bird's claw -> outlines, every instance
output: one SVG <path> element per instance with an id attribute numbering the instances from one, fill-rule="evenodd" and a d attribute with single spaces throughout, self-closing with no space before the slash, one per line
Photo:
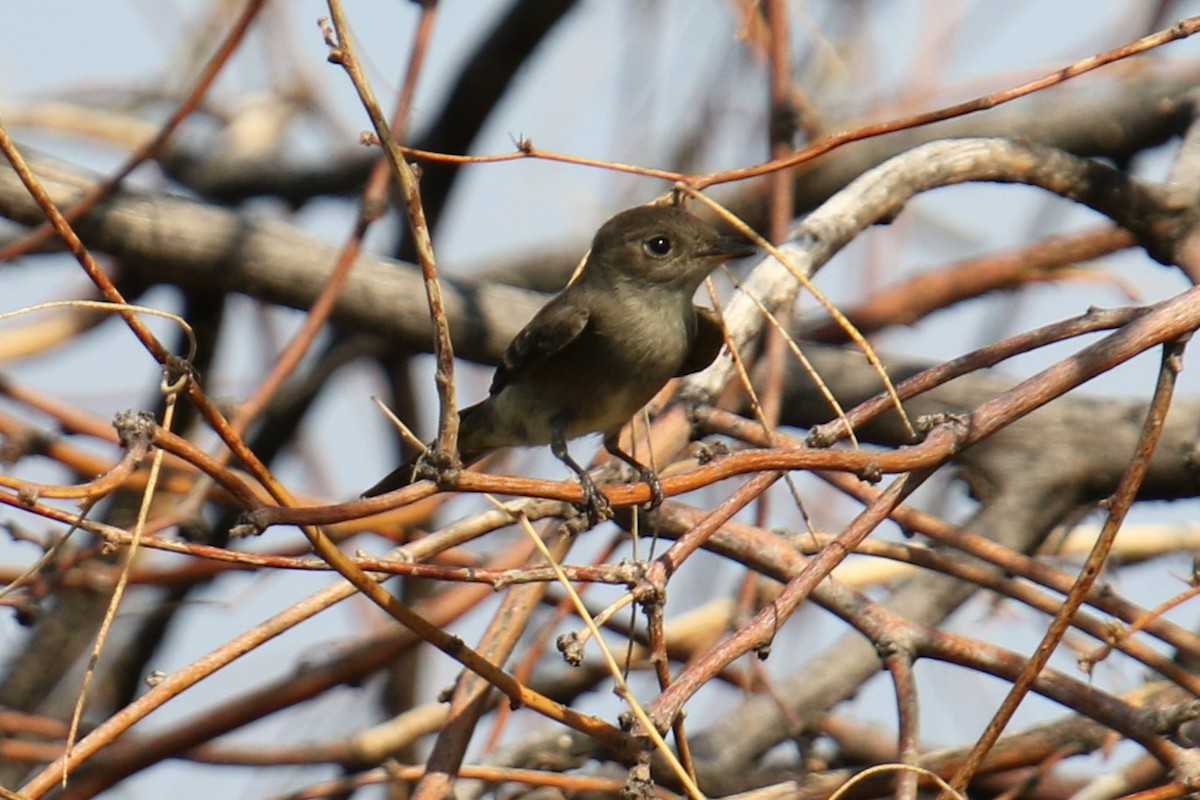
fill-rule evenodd
<path id="1" fill-rule="evenodd" d="M 609 501 L 587 472 L 580 474 L 580 481 L 583 492 L 583 501 L 576 506 L 586 518 L 589 526 L 595 526 L 613 517 L 613 510 Z M 649 486 L 651 493 L 651 499 L 645 506 L 648 511 L 653 511 L 661 505 L 666 497 L 660 480 L 655 472 L 648 468 L 638 468 L 639 478 Z"/>
<path id="2" fill-rule="evenodd" d="M 655 472 L 648 468 L 644 467 L 639 470 L 641 479 L 649 486 L 651 493 L 651 498 L 645 507 L 647 511 L 653 511 L 660 507 L 665 498 L 663 487 L 659 478 Z"/>
<path id="3" fill-rule="evenodd" d="M 646 506 L 647 511 L 653 511 L 661 505 L 666 496 L 656 471 L 644 464 L 620 448 L 618 440 L 614 437 L 605 438 L 604 446 L 607 451 L 637 473 L 641 480 L 649 486 L 651 494 L 650 502 Z"/>
<path id="4" fill-rule="evenodd" d="M 582 473 L 579 478 L 583 492 L 583 500 L 577 507 L 585 516 L 590 526 L 595 526 L 613 517 L 613 510 L 607 498 L 599 489 L 587 473 Z"/>

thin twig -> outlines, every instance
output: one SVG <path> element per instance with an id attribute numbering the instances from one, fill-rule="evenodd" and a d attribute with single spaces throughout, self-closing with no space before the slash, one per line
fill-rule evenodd
<path id="1" fill-rule="evenodd" d="M 1162 361 L 1154 394 L 1144 420 L 1142 432 L 1127 469 L 1108 503 L 1108 514 L 1102 529 L 1075 582 L 1026 667 L 1011 688 L 1005 699 L 951 782 L 956 789 L 964 791 L 988 752 L 998 739 L 1066 633 L 1073 616 L 1083 603 L 1100 573 L 1116 535 L 1136 497 L 1139 488 L 1149 468 L 1151 458 L 1163 429 L 1178 374 L 1182 366 L 1182 356 L 1188 336 L 1164 344 Z"/>
<path id="2" fill-rule="evenodd" d="M 139 550 L 141 539 L 157 487 L 164 453 L 160 448 L 154 454 L 124 561 L 97 634 L 76 700 L 64 749 L 63 762 L 69 764 L 82 719 L 90 686 L 96 672 L 96 668 L 122 600 Z M 189 374 L 184 373 L 169 381 L 165 373 L 161 386 L 165 396 L 165 405 L 162 426 L 169 430 L 173 422 L 177 401 L 183 386 L 192 379 Z M 70 773 L 69 767 L 62 770 L 61 784 L 65 789 Z M 136 433 L 138 439 L 149 441 L 148 431 Z"/>
<path id="3" fill-rule="evenodd" d="M 114 174 L 63 212 L 63 218 L 72 225 L 90 210 L 118 190 L 123 180 L 145 161 L 157 155 L 181 123 L 196 110 L 221 71 L 242 42 L 250 25 L 266 4 L 266 0 L 247 0 L 245 7 L 216 51 L 200 71 L 195 83 L 183 100 L 154 136 L 132 152 Z M 0 262 L 10 261 L 43 245 L 56 229 L 57 225 L 42 225 L 22 238 L 0 249 Z"/>
<path id="4" fill-rule="evenodd" d="M 946 107 L 902 118 L 864 126 L 831 135 L 820 141 L 784 158 L 749 167 L 709 174 L 687 182 L 699 191 L 717 184 L 744 180 L 801 164 L 849 143 L 907 129 L 914 128 L 989 109 L 1045 89 L 1104 66 L 1191 36 L 1200 30 L 1200 15 L 1182 20 L 1169 28 L 1074 63 L 1047 75 L 1019 86 L 988 94 Z"/>
<path id="5" fill-rule="evenodd" d="M 434 331 L 433 347 L 437 366 L 435 379 L 439 400 L 439 424 L 436 451 L 446 463 L 438 466 L 454 466 L 458 464 L 457 451 L 458 417 L 454 377 L 454 356 L 431 239 L 420 197 L 417 179 L 395 140 L 357 58 L 349 32 L 349 26 L 339 0 L 327 0 L 333 28 L 325 34 L 330 48 L 329 60 L 342 66 L 353 84 L 378 136 L 399 185 L 423 278 Z"/>

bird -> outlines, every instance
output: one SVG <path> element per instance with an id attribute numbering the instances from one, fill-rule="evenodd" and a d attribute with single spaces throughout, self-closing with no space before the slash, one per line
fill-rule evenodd
<path id="1" fill-rule="evenodd" d="M 704 369 L 716 358 L 724 340 L 716 313 L 693 303 L 694 294 L 705 278 L 723 262 L 755 254 L 757 248 L 745 241 L 722 235 L 715 227 L 677 206 L 645 205 L 618 212 L 597 230 L 578 278 L 541 308 L 507 346 L 484 400 L 459 411 L 458 449 L 463 464 L 472 464 L 500 447 L 544 445 L 579 478 L 584 494 L 583 508 L 594 522 L 611 515 L 611 508 L 585 469 L 570 456 L 567 441 L 589 434 L 602 433 L 605 450 L 635 469 L 652 490 L 652 508 L 662 502 L 662 488 L 655 472 L 621 449 L 617 440 L 622 427 L 672 379 Z M 423 453 L 417 453 L 362 494 L 372 497 L 406 486 L 417 477 Z"/>

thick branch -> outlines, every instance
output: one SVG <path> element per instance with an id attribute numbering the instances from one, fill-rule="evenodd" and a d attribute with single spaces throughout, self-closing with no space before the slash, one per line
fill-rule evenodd
<path id="1" fill-rule="evenodd" d="M 122 190 L 80 221 L 76 229 L 89 247 L 120 257 L 125 265 L 143 272 L 147 280 L 248 294 L 266 302 L 307 309 L 329 277 L 338 256 L 337 249 L 290 225 L 236 213 L 174 195 Z M 414 350 L 428 350 L 433 336 L 420 273 L 414 266 L 379 257 L 359 258 L 331 317 L 347 328 L 370 332 L 399 342 Z M 455 334 L 454 350 L 468 359 L 495 361 L 519 328 L 545 302 L 544 296 L 506 287 L 451 280 L 445 282 L 446 311 Z M 74 169 L 41 161 L 33 164 L 53 201 L 61 207 L 79 197 L 95 180 Z M 8 167 L 0 170 L 0 214 L 27 225 L 41 222 L 40 212 Z"/>

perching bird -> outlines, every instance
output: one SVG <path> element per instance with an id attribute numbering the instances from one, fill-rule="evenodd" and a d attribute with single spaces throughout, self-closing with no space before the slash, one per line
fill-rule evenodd
<path id="1" fill-rule="evenodd" d="M 460 411 L 458 446 L 463 463 L 467 465 L 501 447 L 551 444 L 552 453 L 577 474 L 584 490 L 586 508 L 595 520 L 607 513 L 607 502 L 584 469 L 569 456 L 566 441 L 591 433 L 603 433 L 605 449 L 634 468 L 651 487 L 656 503 L 662 501 L 662 488 L 654 472 L 618 447 L 619 430 L 672 378 L 699 371 L 713 362 L 724 340 L 714 312 L 694 306 L 692 298 L 703 279 L 725 260 L 752 255 L 757 249 L 746 242 L 721 236 L 715 228 L 677 207 L 641 206 L 616 214 L 597 231 L 580 277 L 541 309 L 510 343 L 493 378 L 487 399 Z M 363 493 L 370 498 L 412 483 L 420 453 Z"/>

